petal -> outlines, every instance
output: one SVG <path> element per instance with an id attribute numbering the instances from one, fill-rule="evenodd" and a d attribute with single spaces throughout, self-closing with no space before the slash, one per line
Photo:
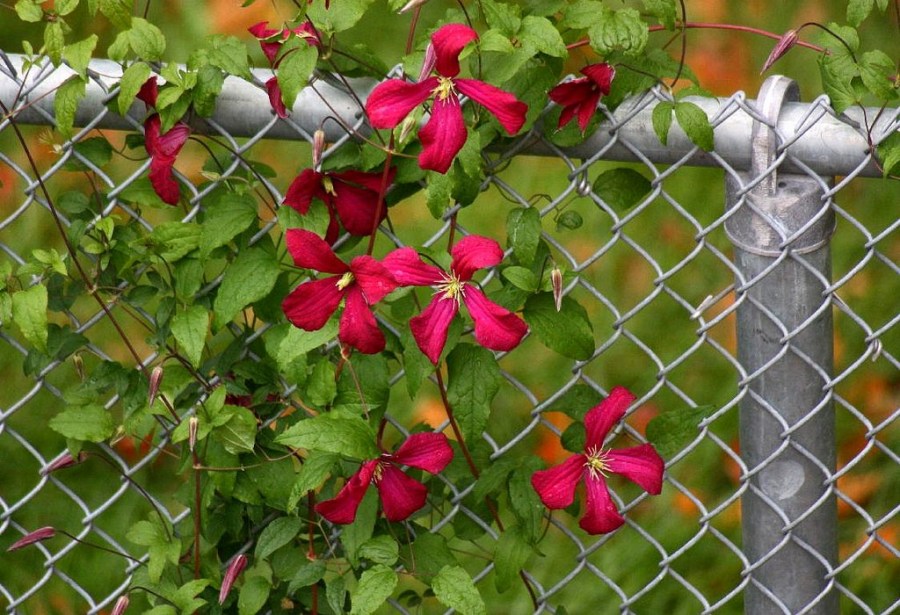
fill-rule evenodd
<path id="1" fill-rule="evenodd" d="M 395 463 L 414 467 L 425 470 L 433 474 L 439 473 L 447 466 L 454 456 L 453 451 L 444 433 L 412 433 L 394 454 L 389 455 L 389 459 Z"/>
<path id="2" fill-rule="evenodd" d="M 311 231 L 296 228 L 287 230 L 285 234 L 287 247 L 297 266 L 322 272 L 337 274 L 342 274 L 350 270 L 348 266 L 337 257 L 327 242 Z"/>
<path id="3" fill-rule="evenodd" d="M 271 37 L 280 32 L 280 30 L 268 28 L 268 21 L 261 21 L 248 28 L 248 32 L 252 34 L 255 38 L 262 39 L 266 39 Z"/>
<path id="4" fill-rule="evenodd" d="M 455 79 L 454 81 L 459 91 L 483 106 L 496 117 L 499 122 L 510 135 L 517 133 L 525 123 L 528 106 L 519 100 L 512 94 L 484 82 L 468 79 Z"/>
<path id="5" fill-rule="evenodd" d="M 548 469 L 534 472 L 531 478 L 531 483 L 544 505 L 551 509 L 560 509 L 568 507 L 573 503 L 576 489 L 578 482 L 584 474 L 586 459 L 585 455 L 573 455 L 561 463 Z"/>
<path id="6" fill-rule="evenodd" d="M 178 154 L 191 134 L 191 130 L 189 126 L 182 122 L 177 122 L 172 128 L 165 133 L 158 136 L 153 153 L 154 157 L 162 157 L 173 160 Z"/>
<path id="7" fill-rule="evenodd" d="M 141 87 L 136 97 L 149 106 L 155 106 L 157 101 L 158 93 L 158 88 L 157 77 L 154 75 L 147 79 Z"/>
<path id="8" fill-rule="evenodd" d="M 389 463 L 384 463 L 382 467 L 382 475 L 376 484 L 378 489 L 385 517 L 392 522 L 403 521 L 426 504 L 427 488 L 421 483 L 407 475 L 402 471 Z"/>
<path id="9" fill-rule="evenodd" d="M 601 448 L 605 438 L 614 425 L 623 417 L 629 405 L 635 400 L 635 396 L 624 387 L 616 386 L 602 402 L 587 412 L 584 421 L 586 432 L 586 449 L 593 448 Z"/>
<path id="10" fill-rule="evenodd" d="M 355 520 L 357 510 L 366 492 L 379 461 L 372 460 L 363 463 L 359 470 L 350 478 L 335 498 L 318 503 L 315 507 L 315 511 L 332 523 L 341 524 L 349 524 Z"/>
<path id="11" fill-rule="evenodd" d="M 587 473 L 585 477 L 586 495 L 585 511 L 579 523 L 580 527 L 590 534 L 600 534 L 612 532 L 624 523 L 624 519 L 619 513 L 611 497 L 606 484 L 602 477 L 594 478 Z"/>
<path id="12" fill-rule="evenodd" d="M 651 444 L 647 443 L 634 447 L 609 451 L 606 455 L 606 464 L 610 471 L 621 475 L 637 484 L 650 494 L 657 495 L 661 492 L 665 463 Z"/>
<path id="13" fill-rule="evenodd" d="M 509 351 L 517 346 L 527 332 L 528 328 L 525 322 L 519 317 L 505 308 L 487 299 L 481 291 L 472 286 L 467 286 L 464 291 L 463 300 L 474 322 L 475 337 L 479 344 L 492 350 Z"/>
<path id="14" fill-rule="evenodd" d="M 442 100 L 435 99 L 429 120 L 418 134 L 424 148 L 418 158 L 419 166 L 423 169 L 432 170 L 445 174 L 452 164 L 453 160 L 465 143 L 467 136 L 467 131 L 458 99 L 452 92 L 446 99 Z"/>
<path id="15" fill-rule="evenodd" d="M 386 206 L 380 208 L 380 215 L 376 222 L 376 215 L 378 211 L 378 193 L 370 190 L 350 185 L 342 182 L 334 181 L 333 185 L 335 193 L 333 200 L 340 220 L 344 227 L 351 235 L 360 236 L 366 236 L 371 234 L 377 223 L 381 222 L 386 216 Z"/>
<path id="16" fill-rule="evenodd" d="M 324 200 L 324 191 L 322 187 L 322 179 L 323 175 L 311 169 L 305 169 L 292 181 L 284 197 L 284 204 L 289 206 L 295 209 L 302 214 L 308 213 L 311 202 L 314 197 Z"/>
<path id="17" fill-rule="evenodd" d="M 268 80 L 266 81 L 265 85 L 270 103 L 271 107 L 279 118 L 285 118 L 289 115 L 282 99 L 282 93 L 277 78 L 273 76 Z"/>
<path id="18" fill-rule="evenodd" d="M 446 77 L 455 77 L 460 71 L 459 56 L 464 47 L 470 42 L 478 38 L 476 31 L 469 27 L 462 24 L 447 24 L 436 31 L 432 36 L 432 43 L 436 57 L 435 61 L 437 72 Z"/>
<path id="19" fill-rule="evenodd" d="M 145 149 L 152 158 L 157 154 L 160 134 L 161 122 L 160 116 L 155 113 L 146 118 L 144 125 L 144 129 Z"/>
<path id="20" fill-rule="evenodd" d="M 578 123 L 581 130 L 583 133 L 585 131 L 592 117 L 596 111 L 600 96 L 599 92 L 595 91 L 577 106 Z"/>
<path id="21" fill-rule="evenodd" d="M 576 105 L 590 95 L 594 87 L 590 82 L 588 78 L 578 78 L 573 80 L 561 83 L 550 90 L 547 97 L 559 105 L 565 106 Z"/>
<path id="22" fill-rule="evenodd" d="M 598 63 L 587 66 L 579 71 L 588 77 L 597 87 L 602 95 L 609 95 L 611 83 L 615 75 L 615 68 L 606 63 Z"/>
<path id="23" fill-rule="evenodd" d="M 381 261 L 401 286 L 429 286 L 439 284 L 445 279 L 445 273 L 438 267 L 425 263 L 414 249 L 409 247 L 405 247 L 392 251 Z"/>
<path id="24" fill-rule="evenodd" d="M 299 328 L 309 331 L 314 331 L 322 328 L 338 307 L 344 293 L 337 288 L 335 276 L 303 283 L 285 297 L 282 303 L 282 309 L 289 321 Z"/>
<path id="25" fill-rule="evenodd" d="M 412 83 L 399 79 L 390 79 L 380 83 L 375 87 L 366 100 L 366 113 L 372 126 L 376 128 L 394 128 L 417 106 L 421 104 L 431 96 L 431 92 L 438 84 L 437 78 L 430 78 L 420 83 Z"/>
<path id="26" fill-rule="evenodd" d="M 385 337 L 378 327 L 376 320 L 360 289 L 357 285 L 352 285 L 345 290 L 346 301 L 344 310 L 340 318 L 338 338 L 343 342 L 357 349 L 364 354 L 376 354 L 385 348 Z"/>
<path id="27" fill-rule="evenodd" d="M 180 196 L 180 191 L 178 183 L 174 178 L 173 169 L 174 160 L 165 158 L 158 158 L 154 157 L 151 161 L 149 179 L 154 190 L 162 201 L 170 205 L 174 205 L 178 203 Z"/>
<path id="28" fill-rule="evenodd" d="M 361 289 L 367 303 L 372 306 L 398 287 L 398 283 L 384 265 L 368 255 L 363 255 L 354 258 L 351 262 L 350 267 L 357 285 Z"/>
<path id="29" fill-rule="evenodd" d="M 451 251 L 452 260 L 451 269 L 461 280 L 466 281 L 470 279 L 476 270 L 497 265 L 503 260 L 503 251 L 498 242 L 485 236 L 471 235 L 465 237 L 455 244 Z"/>
<path id="30" fill-rule="evenodd" d="M 372 191 L 377 194 L 381 189 L 383 174 L 381 171 L 375 172 L 365 172 L 354 170 L 348 170 L 340 172 L 327 174 L 332 178 L 336 188 L 341 183 L 354 184 Z M 391 167 L 388 173 L 387 183 L 388 187 L 392 184 L 397 171 L 396 167 Z"/>
<path id="31" fill-rule="evenodd" d="M 458 311 L 458 305 L 455 300 L 437 296 L 425 309 L 422 313 L 410 320 L 410 328 L 420 350 L 430 359 L 433 364 L 437 364 L 447 339 L 448 331 L 451 321 Z"/>

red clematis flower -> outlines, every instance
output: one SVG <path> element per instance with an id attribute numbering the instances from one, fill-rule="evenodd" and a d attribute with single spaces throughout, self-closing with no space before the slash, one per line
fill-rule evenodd
<path id="1" fill-rule="evenodd" d="M 436 365 L 445 344 L 450 323 L 459 310 L 460 302 L 465 304 L 474 322 L 475 337 L 479 344 L 493 350 L 510 350 L 519 344 L 527 331 L 527 325 L 515 314 L 487 299 L 480 289 L 470 283 L 473 273 L 479 269 L 500 264 L 504 254 L 498 243 L 491 239 L 474 235 L 463 238 L 451 250 L 452 260 L 449 273 L 435 266 L 426 264 L 412 248 L 401 248 L 390 253 L 383 262 L 401 285 L 433 286 L 436 290 L 435 297 L 422 313 L 410 320 L 410 327 L 418 347 Z"/>
<path id="2" fill-rule="evenodd" d="M 412 83 L 399 79 L 391 79 L 379 84 L 367 98 L 366 111 L 372 127 L 393 129 L 417 106 L 432 98 L 431 117 L 419 133 L 423 148 L 419 156 L 419 167 L 445 173 L 466 141 L 467 133 L 457 93 L 463 94 L 485 107 L 511 135 L 519 131 L 524 124 L 527 106 L 510 93 L 478 80 L 457 78 L 460 71 L 459 56 L 464 47 L 478 37 L 475 31 L 463 24 L 447 24 L 433 34 L 431 42 L 437 75 Z"/>
<path id="3" fill-rule="evenodd" d="M 395 453 L 384 453 L 377 459 L 364 462 L 356 473 L 352 475 L 335 498 L 317 504 L 315 510 L 330 522 L 338 524 L 348 524 L 354 521 L 359 506 L 370 484 L 374 483 L 378 491 L 385 517 L 391 521 L 402 521 L 425 505 L 427 492 L 425 485 L 405 474 L 398 466 L 404 465 L 422 469 L 433 474 L 441 472 L 453 458 L 453 451 L 443 433 L 418 433 L 410 435 Z"/>
<path id="4" fill-rule="evenodd" d="M 146 118 L 144 126 L 145 138 L 145 147 L 151 158 L 149 178 L 153 189 L 164 202 L 171 205 L 177 204 L 180 197 L 179 186 L 173 175 L 173 167 L 178 154 L 190 135 L 190 127 L 181 120 L 165 133 L 161 135 L 161 120 L 157 112 Z M 137 97 L 149 106 L 156 106 L 158 89 L 156 76 L 152 76 L 142 86 Z"/>
<path id="5" fill-rule="evenodd" d="M 319 199 L 327 206 L 330 216 L 330 222 L 325 238 L 328 243 L 333 244 L 339 233 L 338 220 L 349 234 L 357 236 L 368 236 L 375 226 L 379 208 L 378 203 L 383 178 L 381 172 L 369 173 L 352 170 L 337 172 L 319 172 L 312 169 L 305 169 L 295 178 L 285 194 L 284 203 L 292 207 L 302 214 L 307 214 L 313 197 Z M 397 170 L 392 168 L 388 175 L 388 186 L 392 182 Z M 377 223 L 380 223 L 386 216 L 386 208 L 382 207 Z"/>
<path id="6" fill-rule="evenodd" d="M 274 29 L 268 28 L 268 21 L 262 21 L 248 28 L 249 32 L 258 39 L 262 50 L 274 70 L 282 59 L 277 57 L 284 43 L 293 35 L 305 40 L 309 46 L 319 46 L 321 42 L 319 35 L 311 23 L 305 22 L 296 28 Z M 279 118 L 286 118 L 288 113 L 282 99 L 282 94 L 276 77 L 274 76 L 266 81 L 265 85 L 271 106 Z"/>
<path id="7" fill-rule="evenodd" d="M 559 465 L 549 469 L 535 472 L 532 476 L 531 483 L 545 505 L 551 509 L 564 509 L 573 503 L 577 484 L 583 479 L 586 491 L 585 512 L 578 524 L 591 535 L 612 532 L 624 523 L 611 498 L 605 479 L 608 473 L 619 474 L 637 484 L 653 496 L 661 492 L 664 462 L 650 443 L 619 450 L 603 449 L 604 439 L 611 429 L 622 417 L 636 397 L 623 387 L 615 387 L 607 398 L 585 415 L 586 441 L 584 453 L 573 455 Z"/>
<path id="8" fill-rule="evenodd" d="M 585 77 L 575 79 L 558 85 L 551 90 L 548 95 L 550 99 L 563 107 L 557 127 L 561 128 L 568 123 L 577 115 L 579 126 L 583 133 L 596 109 L 601 96 L 609 94 L 611 83 L 615 75 L 615 69 L 607 63 L 600 63 L 587 66 L 580 71 Z"/>
<path id="9" fill-rule="evenodd" d="M 398 283 L 384 266 L 369 255 L 356 256 L 349 265 L 340 260 L 325 241 L 310 231 L 299 229 L 288 229 L 286 233 L 287 247 L 297 266 L 337 275 L 303 283 L 288 295 L 282 303 L 282 308 L 288 319 L 296 326 L 304 330 L 313 331 L 322 328 L 344 299 L 345 305 L 340 321 L 338 339 L 366 354 L 378 353 L 385 348 L 385 339 L 370 308 L 397 287 Z"/>

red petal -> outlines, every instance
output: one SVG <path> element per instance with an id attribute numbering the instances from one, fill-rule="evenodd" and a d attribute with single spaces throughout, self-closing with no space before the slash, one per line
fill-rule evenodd
<path id="1" fill-rule="evenodd" d="M 140 89 L 136 97 L 149 106 L 155 106 L 157 101 L 158 93 L 158 88 L 157 77 L 154 75 L 147 79 Z"/>
<path id="2" fill-rule="evenodd" d="M 615 68 L 606 63 L 598 63 L 587 66 L 579 71 L 588 77 L 599 89 L 601 94 L 605 95 L 609 94 L 611 83 L 615 75 Z"/>
<path id="3" fill-rule="evenodd" d="M 315 507 L 315 511 L 332 523 L 341 524 L 351 524 L 355 519 L 358 508 L 368 488 L 379 461 L 372 460 L 363 463 L 359 470 L 350 478 L 335 498 L 318 503 Z"/>
<path id="4" fill-rule="evenodd" d="M 585 455 L 572 455 L 560 464 L 551 468 L 534 472 L 531 478 L 531 483 L 544 505 L 551 509 L 561 509 L 570 506 L 573 502 L 577 485 L 583 474 L 586 461 Z"/>
<path id="5" fill-rule="evenodd" d="M 425 470 L 433 474 L 439 473 L 447 466 L 454 456 L 453 450 L 444 434 L 440 433 L 416 433 L 409 436 L 396 452 L 388 456 L 390 460 L 396 463 L 410 466 Z"/>
<path id="6" fill-rule="evenodd" d="M 600 92 L 595 92 L 590 96 L 576 106 L 579 127 L 583 133 L 585 131 L 592 117 L 596 111 L 600 96 Z"/>
<path id="7" fill-rule="evenodd" d="M 445 174 L 452 164 L 453 160 L 465 143 L 467 136 L 467 131 L 458 99 L 452 92 L 445 100 L 435 100 L 432 108 L 431 115 L 427 123 L 419 132 L 419 137 L 423 145 L 423 149 L 418 158 L 419 166 L 424 169 L 432 170 Z"/>
<path id="8" fill-rule="evenodd" d="M 399 286 L 397 282 L 386 267 L 370 256 L 363 255 L 354 258 L 349 266 L 359 287 L 362 291 L 365 299 L 369 305 L 374 305 Z"/>
<path id="9" fill-rule="evenodd" d="M 333 181 L 333 185 L 335 193 L 333 200 L 339 218 L 344 227 L 351 235 L 366 236 L 371 234 L 376 222 L 375 218 L 378 211 L 378 194 L 368 189 L 354 186 L 343 182 Z M 386 207 L 381 207 L 380 215 L 377 221 L 379 224 L 386 216 Z"/>
<path id="10" fill-rule="evenodd" d="M 381 190 L 383 172 L 365 172 L 354 170 L 347 170 L 342 172 L 332 173 L 328 173 L 334 182 L 335 186 L 344 183 L 357 185 L 377 193 Z M 391 167 L 388 173 L 387 186 L 392 184 L 397 171 L 396 167 Z"/>
<path id="11" fill-rule="evenodd" d="M 579 523 L 580 527 L 590 534 L 600 534 L 612 532 L 624 523 L 624 519 L 619 513 L 611 497 L 606 484 L 602 478 L 592 478 L 589 473 L 585 475 L 586 496 L 585 511 Z"/>
<path id="12" fill-rule="evenodd" d="M 487 299 L 481 291 L 469 285 L 464 291 L 463 300 L 474 322 L 475 337 L 479 344 L 492 350 L 505 351 L 511 350 L 517 346 L 527 332 L 528 328 L 525 322 L 518 316 L 499 305 Z"/>
<path id="13" fill-rule="evenodd" d="M 560 84 L 551 89 L 547 95 L 550 99 L 559 105 L 565 106 L 576 105 L 589 96 L 595 87 L 586 76 L 585 78 L 579 78 L 566 82 Z"/>
<path id="14" fill-rule="evenodd" d="M 180 191 L 178 183 L 174 178 L 173 169 L 174 160 L 163 158 L 152 158 L 150 168 L 149 179 L 154 190 L 162 201 L 170 205 L 176 205 L 180 198 Z"/>
<path id="15" fill-rule="evenodd" d="M 390 79 L 378 84 L 369 95 L 366 101 L 366 113 L 372 126 L 376 128 L 393 128 L 403 121 L 412 110 L 430 97 L 432 91 L 438 84 L 438 79 L 433 77 L 418 83 L 412 83 L 399 79 Z"/>
<path id="16" fill-rule="evenodd" d="M 376 354 L 385 348 L 385 337 L 378 327 L 376 320 L 359 287 L 353 284 L 345 290 L 344 295 L 346 299 L 344 310 L 341 316 L 338 336 L 341 341 L 357 349 L 364 354 Z"/>
<path id="17" fill-rule="evenodd" d="M 382 477 L 376 483 L 379 493 L 385 517 L 392 522 L 403 521 L 426 504 L 427 488 L 421 483 L 410 477 L 400 470 L 389 463 L 384 463 Z"/>
<path id="18" fill-rule="evenodd" d="M 305 169 L 292 181 L 285 195 L 283 203 L 295 209 L 302 214 L 308 213 L 311 202 L 314 197 L 324 200 L 325 192 L 322 186 L 322 179 L 323 175 L 311 169 Z"/>
<path id="19" fill-rule="evenodd" d="M 289 115 L 282 99 L 282 93 L 277 78 L 273 76 L 268 80 L 266 81 L 265 85 L 270 103 L 271 106 L 279 118 L 285 118 Z"/>
<path id="20" fill-rule="evenodd" d="M 451 253 L 452 258 L 451 269 L 461 280 L 466 281 L 470 279 L 476 270 L 497 265 L 503 260 L 503 251 L 498 242 L 485 236 L 471 235 L 463 238 L 452 248 Z"/>
<path id="21" fill-rule="evenodd" d="M 189 126 L 182 122 L 178 122 L 169 130 L 166 133 L 159 135 L 154 148 L 153 156 L 163 158 L 174 160 L 190 136 L 191 130 Z"/>
<path id="22" fill-rule="evenodd" d="M 604 439 L 612 428 L 624 415 L 629 405 L 635 400 L 635 396 L 624 387 L 616 386 L 602 402 L 587 412 L 584 421 L 586 432 L 586 449 L 602 447 Z"/>
<path id="23" fill-rule="evenodd" d="M 455 77 L 460 71 L 459 56 L 464 47 L 470 42 L 478 38 L 477 33 L 471 28 L 462 24 L 447 24 L 436 31 L 432 36 L 432 43 L 436 57 L 435 63 L 437 72 L 446 77 Z"/>
<path id="24" fill-rule="evenodd" d="M 276 29 L 271 29 L 267 28 L 268 24 L 268 21 L 261 21 L 248 28 L 248 32 L 258 39 L 267 39 L 277 34 L 282 31 Z"/>
<path id="25" fill-rule="evenodd" d="M 512 94 L 484 82 L 468 79 L 455 79 L 454 81 L 459 91 L 483 106 L 494 115 L 507 132 L 511 135 L 517 133 L 525 123 L 528 106 L 519 100 Z"/>
<path id="26" fill-rule="evenodd" d="M 428 305 L 422 313 L 410 320 L 410 328 L 420 350 L 430 359 L 433 364 L 437 364 L 447 339 L 450 323 L 458 311 L 458 305 L 456 301 L 438 296 Z"/>
<path id="27" fill-rule="evenodd" d="M 337 257 L 327 242 L 311 231 L 296 228 L 287 230 L 285 234 L 287 247 L 297 266 L 322 272 L 337 274 L 343 274 L 351 269 Z"/>
<path id="28" fill-rule="evenodd" d="M 386 256 L 382 262 L 401 286 L 430 286 L 442 283 L 445 278 L 444 272 L 438 267 L 425 263 L 414 249 L 409 247 L 405 247 L 393 251 Z"/>
<path id="29" fill-rule="evenodd" d="M 336 310 L 344 294 L 336 285 L 337 278 L 329 277 L 324 279 L 305 282 L 285 297 L 282 303 L 282 309 L 289 321 L 296 326 L 307 331 L 314 331 L 323 327 L 330 317 Z"/>
<path id="30" fill-rule="evenodd" d="M 652 445 L 646 443 L 638 446 L 610 451 L 606 455 L 606 464 L 610 471 L 621 475 L 637 484 L 652 495 L 658 495 L 661 491 L 665 463 Z"/>

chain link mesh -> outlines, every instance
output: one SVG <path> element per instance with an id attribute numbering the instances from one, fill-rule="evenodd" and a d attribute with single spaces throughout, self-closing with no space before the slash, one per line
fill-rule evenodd
<path id="1" fill-rule="evenodd" d="M 458 232 L 500 235 L 510 206 L 537 208 L 555 262 L 567 270 L 565 293 L 587 309 L 597 345 L 589 360 L 571 361 L 544 349 L 531 334 L 521 349 L 499 360 L 506 381 L 483 440 L 494 461 L 529 447 L 552 459 L 552 443 L 567 427 L 555 410 L 564 394 L 583 384 L 605 395 L 613 384 L 626 381 L 640 398 L 621 429 L 627 437 L 640 442 L 648 419 L 661 409 L 714 406 L 692 441 L 669 460 L 663 499 L 652 502 L 636 489 L 615 485 L 613 496 L 627 523 L 617 534 L 587 537 L 566 514 L 553 514 L 543 548 L 553 556 L 533 558 L 524 571 L 537 592 L 538 611 L 653 613 L 739 612 L 751 585 L 770 599 L 771 612 L 795 611 L 754 578 L 755 568 L 793 542 L 821 561 L 821 572 L 849 612 L 890 613 L 900 605 L 894 583 L 900 571 L 898 453 L 897 291 L 900 274 L 896 184 L 854 178 L 873 164 L 869 155 L 831 187 L 785 148 L 821 122 L 836 119 L 825 97 L 809 103 L 789 133 L 779 130 L 782 149 L 762 178 L 787 165 L 822 184 L 822 215 L 834 211 L 833 276 L 821 279 L 821 311 L 832 311 L 835 323 L 834 369 L 800 355 L 820 379 L 812 385 L 824 392 L 823 409 L 833 403 L 837 426 L 837 470 L 819 464 L 825 491 L 818 506 L 838 506 L 838 566 L 790 531 L 798 524 L 750 480 L 772 461 L 752 468 L 742 459 L 738 444 L 739 406 L 749 396 L 765 406 L 750 385 L 775 359 L 751 373 L 737 358 L 736 313 L 744 302 L 768 314 L 789 348 L 811 321 L 788 326 L 767 310 L 767 299 L 750 292 L 767 274 L 747 279 L 733 260 L 733 247 L 726 234 L 725 181 L 746 170 L 723 152 L 690 148 L 663 167 L 624 135 L 635 127 L 662 95 L 656 92 L 634 103 L 629 113 L 606 114 L 607 145 L 580 159 L 536 131 L 509 143 L 506 151 L 485 153 L 487 172 L 479 201 L 471 208 L 455 208 L 437 222 L 406 202 L 391 210 L 392 229 L 413 229 L 413 237 L 383 229 L 390 242 L 444 246 L 456 215 Z M 153 468 L 165 463 L 165 436 L 153 443 L 125 440 L 100 446 L 114 468 L 92 463 L 49 475 L 41 471 L 62 456 L 66 442 L 45 425 L 66 402 L 61 391 L 88 367 L 109 359 L 135 362 L 114 333 L 110 315 L 137 340 L 153 336 L 137 324 L 155 322 L 130 288 L 117 288 L 103 308 L 83 297 L 66 308 L 60 325 L 89 340 L 86 351 L 41 365 L 13 327 L 0 328 L 0 359 L 6 378 L 0 393 L 0 529 L 6 545 L 39 526 L 51 525 L 125 558 L 62 537 L 8 557 L 0 576 L 0 596 L 12 612 L 98 612 L 111 606 L 146 553 L 124 538 L 130 524 L 155 512 L 175 523 L 190 513 L 166 498 L 177 487 Z M 272 165 L 274 176 L 260 175 L 267 205 L 278 204 L 312 141 L 309 118 L 267 119 L 236 138 L 213 119 L 205 124 L 210 146 L 227 152 L 228 163 L 213 173 L 191 165 L 203 152 L 189 143 L 175 173 L 189 197 L 189 207 L 164 211 L 134 207 L 118 197 L 145 177 L 150 162 L 125 154 L 101 170 L 77 147 L 116 119 L 103 105 L 71 141 L 60 143 L 44 129 L 18 126 L 41 173 L 36 175 L 8 117 L 0 121 L 0 248 L 12 263 L 22 265 L 38 250 L 65 252 L 42 188 L 57 196 L 87 177 L 105 195 L 93 223 L 110 216 L 151 229 L 168 220 L 189 220 L 201 213 L 206 195 L 250 167 L 250 158 Z M 741 499 L 754 491 L 784 523 L 783 538 L 762 561 L 752 562 L 742 549 Z M 650 179 L 652 190 L 635 206 L 620 212 L 592 189 L 594 179 L 620 164 L 607 161 L 606 150 L 614 147 L 635 161 L 627 165 Z M 488 535 L 480 543 L 490 552 L 499 534 L 463 501 L 474 486 L 443 479 L 455 496 L 432 531 L 451 523 L 459 531 L 473 524 Z M 713 125 L 720 126 L 738 113 L 764 120 L 753 101 L 740 92 L 714 102 Z M 54 73 L 52 68 L 34 68 L 26 78 L 7 61 L 2 76 L 21 86 L 20 105 L 30 102 L 31 90 Z M 530 603 L 493 595 L 490 563 L 469 570 L 487 597 L 522 613 Z M 787 260 L 814 271 L 807 258 L 790 250 L 791 236 L 782 236 L 784 246 L 772 266 Z M 585 222 L 579 230 L 566 230 L 560 216 L 575 211 Z M 134 348 L 145 366 L 157 358 L 150 341 Z M 819 410 L 797 425 L 782 423 L 785 447 L 796 446 L 791 435 Z M 33 123 L 53 124 L 53 117 L 35 103 Z M 342 138 L 331 137 L 326 159 L 351 137 L 347 130 Z M 116 148 L 125 145 L 123 132 L 102 131 Z M 249 340 L 236 328 L 225 331 L 251 353 Z M 265 140 L 275 128 L 295 142 L 284 144 Z M 395 398 L 404 398 L 402 372 L 394 376 Z M 256 238 L 274 231 L 275 217 L 265 212 L 267 223 Z M 807 602 L 798 612 L 812 612 L 825 593 Z M 415 407 L 426 417 L 429 400 L 419 395 Z M 351 130 L 364 130 L 364 118 L 356 112 Z M 396 612 L 410 613 L 418 610 L 392 600 Z M 896 109 L 885 134 L 896 129 Z M 141 131 L 140 121 L 129 118 L 131 129 Z"/>

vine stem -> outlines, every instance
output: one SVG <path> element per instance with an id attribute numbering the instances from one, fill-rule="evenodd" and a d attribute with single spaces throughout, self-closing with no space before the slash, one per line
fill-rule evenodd
<path id="1" fill-rule="evenodd" d="M 193 459 L 194 489 L 194 565 L 193 571 L 195 580 L 201 578 L 200 544 L 201 522 L 201 472 L 197 468 L 200 464 L 200 459 L 196 452 L 192 450 L 191 453 Z"/>
<path id="2" fill-rule="evenodd" d="M 307 557 L 309 561 L 315 561 L 317 557 L 314 544 L 316 525 L 316 515 L 315 511 L 316 497 L 315 492 L 310 490 L 307 495 L 309 512 L 308 531 L 308 544 Z M 312 595 L 311 598 L 311 615 L 318 615 L 318 583 L 314 583 L 311 588 Z"/>
<path id="3" fill-rule="evenodd" d="M 373 252 L 380 220 L 386 206 L 385 201 L 385 195 L 388 187 L 388 183 L 390 175 L 390 167 L 392 162 L 394 145 L 394 137 L 393 132 L 391 132 L 384 165 L 382 172 L 381 184 L 379 188 L 378 198 L 376 210 L 370 235 L 366 254 L 370 256 Z"/>

